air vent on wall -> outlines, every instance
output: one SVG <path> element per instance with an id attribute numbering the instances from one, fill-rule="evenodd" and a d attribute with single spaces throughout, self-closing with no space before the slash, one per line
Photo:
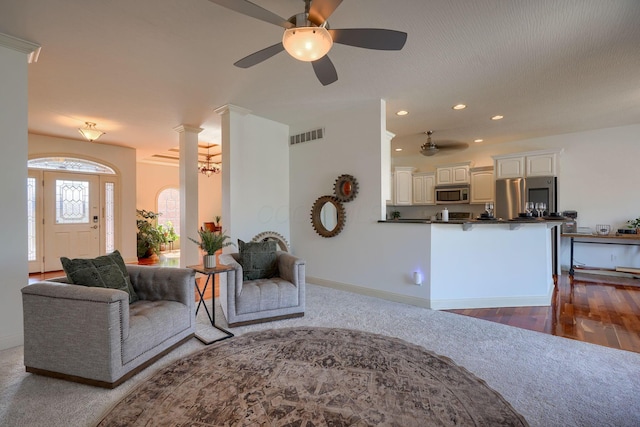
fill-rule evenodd
<path id="1" fill-rule="evenodd" d="M 300 143 L 307 142 L 323 138 L 325 133 L 324 128 L 319 128 L 312 130 L 308 131 L 295 135 L 290 135 L 290 145 L 294 145 Z"/>

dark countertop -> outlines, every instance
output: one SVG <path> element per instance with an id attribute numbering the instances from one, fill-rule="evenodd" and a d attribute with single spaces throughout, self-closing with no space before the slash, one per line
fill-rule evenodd
<path id="1" fill-rule="evenodd" d="M 476 219 L 456 220 L 443 221 L 439 220 L 432 221 L 427 219 L 409 219 L 387 220 L 379 220 L 378 223 L 403 223 L 436 224 L 471 224 L 475 225 L 480 224 L 528 224 L 543 223 L 547 224 L 552 223 L 556 223 L 560 224 L 566 220 L 566 218 L 559 217 L 561 218 L 523 219 L 518 218 L 510 220 L 497 219 L 493 220 L 480 220 Z"/>

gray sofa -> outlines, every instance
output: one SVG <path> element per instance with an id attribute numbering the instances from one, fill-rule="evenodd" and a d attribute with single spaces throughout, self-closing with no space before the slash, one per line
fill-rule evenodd
<path id="1" fill-rule="evenodd" d="M 285 252 L 277 251 L 277 260 L 279 276 L 267 279 L 260 279 L 243 281 L 243 267 L 238 263 L 239 253 L 223 254 L 219 256 L 219 263 L 234 267 L 234 270 L 227 272 L 226 277 L 221 274 L 220 289 L 220 302 L 228 323 L 230 327 L 295 317 L 303 317 L 305 309 L 305 261 Z"/>
<path id="2" fill-rule="evenodd" d="M 193 336 L 195 332 L 194 299 L 194 271 L 190 269 L 127 265 L 127 270 L 139 300 L 129 305 L 128 293 L 119 290 L 68 284 L 65 277 L 38 282 L 22 288 L 24 319 L 24 361 L 27 372 L 55 377 L 110 388 L 114 388 Z"/>

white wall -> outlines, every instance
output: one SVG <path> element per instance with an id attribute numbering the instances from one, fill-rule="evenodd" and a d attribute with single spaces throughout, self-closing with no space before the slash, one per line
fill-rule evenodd
<path id="1" fill-rule="evenodd" d="M 291 191 L 291 238 L 296 254 L 307 260 L 306 269 L 308 279 L 311 283 L 364 288 L 370 293 L 398 300 L 407 298 L 418 304 L 428 304 L 429 282 L 420 287 L 413 284 L 412 273 L 417 270 L 425 272 L 429 270 L 430 228 L 414 224 L 392 224 L 378 223 L 384 208 L 381 194 L 383 157 L 381 151 L 383 138 L 387 137 L 383 130 L 385 121 L 383 100 L 362 102 L 347 111 L 336 111 L 330 115 L 319 117 L 313 122 L 296 124 L 290 131 L 294 134 L 324 126 L 326 135 L 324 139 L 294 145 L 290 147 Z M 332 194 L 336 178 L 343 174 L 353 175 L 359 183 L 359 193 L 353 201 L 344 204 L 346 212 L 346 224 L 342 232 L 334 238 L 324 238 L 315 233 L 310 220 L 311 207 L 318 197 Z"/>
<path id="2" fill-rule="evenodd" d="M 0 234 L 5 244 L 0 245 L 0 269 L 2 276 L 0 283 L 0 350 L 23 344 L 23 334 L 22 301 L 20 289 L 27 284 L 28 273 L 26 232 L 27 228 L 26 184 L 27 176 L 27 55 L 0 45 L 0 130 L 0 139 L 2 146 L 2 156 L 0 156 L 0 174 L 2 181 L 0 188 L 0 198 L 3 202 L 0 211 Z"/>
<path id="3" fill-rule="evenodd" d="M 178 166 L 137 162 L 137 188 L 141 190 L 137 191 L 136 208 L 157 211 L 157 196 L 163 190 L 170 187 L 180 189 Z M 201 227 L 204 222 L 214 222 L 215 216 L 221 216 L 222 211 L 221 192 L 221 174 L 215 174 L 209 177 L 199 173 L 198 180 L 198 220 Z M 196 231 L 194 230 L 186 235 L 197 239 Z M 174 244 L 174 249 L 178 249 L 180 245 L 180 240 Z M 224 227 L 224 217 L 221 223 Z"/>
<path id="4" fill-rule="evenodd" d="M 257 234 L 266 231 L 275 231 L 289 240 L 289 156 L 288 141 L 289 129 L 286 125 L 253 115 L 239 107 L 229 106 L 222 114 L 223 178 L 223 230 L 230 236 L 233 243 L 237 245 L 237 238 L 248 242 Z M 237 247 L 227 247 L 226 252 L 237 251 Z"/>
<path id="5" fill-rule="evenodd" d="M 135 149 L 112 145 L 32 134 L 28 134 L 29 144 L 28 151 L 29 158 L 63 155 L 91 160 L 108 165 L 119 173 L 120 185 L 120 199 L 119 203 L 121 223 L 120 244 L 119 250 L 126 261 L 137 261 L 136 248 L 136 225 L 135 218 L 136 196 L 136 154 Z"/>

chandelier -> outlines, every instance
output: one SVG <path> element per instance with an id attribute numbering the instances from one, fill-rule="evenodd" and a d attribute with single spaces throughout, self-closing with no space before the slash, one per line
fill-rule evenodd
<path id="1" fill-rule="evenodd" d="M 211 160 L 214 155 L 209 155 L 209 147 L 207 147 L 207 151 L 206 160 L 203 162 L 198 162 L 198 171 L 208 177 L 212 176 L 211 175 L 220 173 L 221 169 L 218 162 L 217 164 Z"/>

